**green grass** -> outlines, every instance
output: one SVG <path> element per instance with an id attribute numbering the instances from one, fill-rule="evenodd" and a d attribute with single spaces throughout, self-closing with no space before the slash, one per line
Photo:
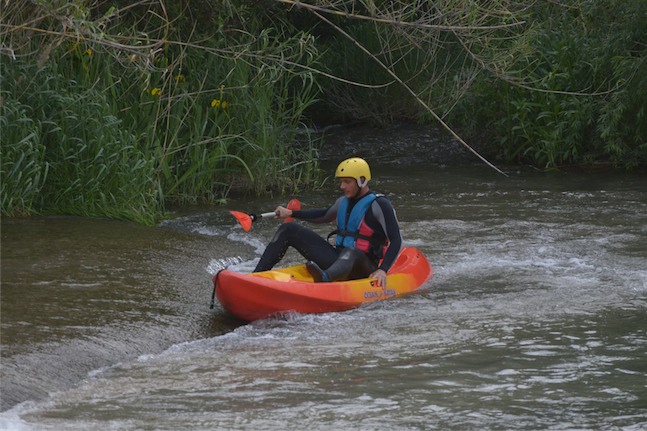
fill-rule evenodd
<path id="1" fill-rule="evenodd" d="M 150 32 L 141 37 L 141 28 L 155 27 L 152 22 L 134 21 L 130 39 L 111 39 L 108 34 L 91 41 L 84 35 L 52 32 L 57 23 L 45 17 L 42 21 L 51 33 L 40 33 L 22 46 L 40 55 L 1 62 L 2 132 L 2 213 L 11 215 L 37 213 L 59 213 L 127 219 L 149 224 L 159 219 L 169 204 L 224 202 L 232 191 L 251 194 L 290 193 L 315 184 L 319 175 L 315 143 L 299 134 L 305 109 L 315 100 L 318 89 L 312 73 L 302 66 L 315 62 L 319 54 L 307 33 L 289 34 L 267 28 L 258 32 L 239 31 L 233 37 L 223 29 L 214 38 L 190 40 L 171 39 L 172 33 L 162 34 L 166 39 L 154 41 Z M 100 32 L 97 22 L 90 22 L 88 9 L 63 7 L 56 10 L 79 24 Z M 138 46 L 144 42 L 162 47 L 143 56 Z M 26 1 L 21 14 L 46 13 Z M 16 34 L 5 32 L 2 39 L 15 41 Z M 53 41 L 43 52 L 38 48 Z"/>

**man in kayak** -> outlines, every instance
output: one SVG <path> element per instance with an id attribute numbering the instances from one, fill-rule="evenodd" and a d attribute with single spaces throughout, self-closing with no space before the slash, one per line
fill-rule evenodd
<path id="1" fill-rule="evenodd" d="M 267 247 L 256 267 L 254 272 L 270 270 L 281 260 L 290 246 L 294 248 L 309 261 L 305 264 L 316 282 L 327 282 L 371 277 L 376 279 L 379 286 L 386 287 L 386 274 L 395 261 L 401 250 L 402 242 L 398 221 L 394 209 L 387 198 L 372 191 L 368 185 L 371 175 L 368 163 L 360 158 L 351 158 L 341 162 L 336 170 L 335 177 L 339 179 L 343 195 L 330 207 L 321 209 L 301 210 L 291 210 L 281 206 L 277 207 L 277 218 L 284 219 L 289 217 L 314 223 L 328 223 L 336 220 L 337 228 L 329 237 L 336 235 L 336 240 L 334 246 L 308 227 L 295 223 L 285 223 L 280 226 Z"/>

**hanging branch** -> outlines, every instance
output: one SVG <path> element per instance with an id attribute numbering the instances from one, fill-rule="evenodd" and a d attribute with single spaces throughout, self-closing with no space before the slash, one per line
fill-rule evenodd
<path id="1" fill-rule="evenodd" d="M 321 14 L 318 7 L 311 7 L 302 3 L 289 0 L 277 0 L 281 2 L 292 4 L 296 6 L 304 6 L 322 21 L 329 25 L 346 38 L 374 61 L 399 84 L 447 131 L 462 145 L 470 152 L 495 171 L 505 176 L 509 176 L 493 164 L 480 154 L 462 139 L 428 104 L 406 83 L 387 65 L 372 53 L 352 36 L 335 24 Z M 345 16 L 345 12 L 340 13 Z"/>
<path id="2" fill-rule="evenodd" d="M 301 2 L 296 0 L 276 0 L 279 2 L 310 10 L 312 12 L 319 12 L 331 15 L 340 16 L 346 18 L 368 21 L 384 24 L 422 29 L 440 31 L 454 31 L 458 30 L 462 31 L 479 30 L 492 30 L 503 29 L 520 26 L 524 22 L 518 22 L 507 24 L 496 25 L 470 26 L 437 25 L 413 22 L 409 22 L 395 19 L 373 16 L 369 16 L 326 8 Z"/>

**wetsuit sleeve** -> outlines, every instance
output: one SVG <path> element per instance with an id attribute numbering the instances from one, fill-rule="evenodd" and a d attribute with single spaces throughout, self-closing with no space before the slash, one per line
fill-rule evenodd
<path id="1" fill-rule="evenodd" d="M 292 216 L 297 219 L 306 221 L 314 223 L 328 223 L 336 220 L 337 212 L 339 207 L 341 203 L 342 198 L 339 198 L 333 205 L 327 208 L 318 209 L 300 210 L 292 210 Z"/>
<path id="2" fill-rule="evenodd" d="M 391 268 L 400 253 L 402 246 L 402 240 L 399 225 L 395 211 L 388 199 L 382 197 L 376 200 L 382 212 L 383 219 L 378 218 L 382 226 L 389 241 L 389 245 L 384 255 L 383 260 L 379 267 L 386 272 Z"/>

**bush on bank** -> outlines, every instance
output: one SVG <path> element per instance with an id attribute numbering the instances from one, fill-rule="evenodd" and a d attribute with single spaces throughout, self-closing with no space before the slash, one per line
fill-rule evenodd
<path id="1" fill-rule="evenodd" d="M 604 164 L 624 168 L 647 165 L 647 25 L 647 2 L 630 0 L 603 0 L 560 4 L 556 2 L 514 2 L 516 9 L 497 16 L 495 9 L 487 9 L 491 3 L 482 4 L 476 13 L 466 1 L 462 16 L 447 27 L 446 13 L 436 13 L 433 8 L 451 5 L 446 2 L 425 3 L 426 9 L 388 7 L 384 2 L 373 2 L 383 15 L 393 17 L 392 26 L 358 20 L 336 20 L 339 25 L 392 69 L 425 101 L 469 142 L 485 143 L 500 161 L 533 165 L 541 169 L 552 169 L 575 164 Z M 339 81 L 325 81 L 323 91 L 336 97 L 324 100 L 344 120 L 367 120 L 378 124 L 402 120 L 416 120 L 427 124 L 435 122 L 400 85 L 386 84 L 393 80 L 372 60 L 345 39 L 324 34 L 323 41 L 334 49 L 325 50 L 325 64 L 338 76 L 377 86 L 373 88 L 348 85 Z M 398 24 L 405 21 L 439 25 L 437 29 L 427 31 Z M 357 14 L 372 12 L 355 8 Z M 492 16 L 483 18 L 489 10 Z"/>
<path id="2" fill-rule="evenodd" d="M 225 200 L 234 187 L 252 194 L 282 193 L 310 186 L 318 180 L 316 145 L 302 132 L 307 117 L 329 121 L 372 121 L 375 125 L 412 119 L 433 125 L 433 118 L 374 60 L 379 59 L 467 140 L 487 141 L 502 160 L 550 169 L 566 165 L 604 163 L 627 168 L 647 164 L 647 27 L 647 2 L 609 0 L 563 5 L 552 2 L 520 2 L 510 14 L 484 13 L 499 3 L 432 2 L 402 7 L 397 17 L 391 1 L 354 3 L 346 14 L 328 14 L 331 26 L 310 12 L 274 0 L 193 2 L 61 0 L 18 0 L 2 6 L 0 40 L 1 213 L 11 215 L 48 212 L 115 217 L 153 223 L 168 204 Z M 390 23 L 358 19 L 351 14 L 392 18 Z M 347 4 L 318 2 L 330 10 Z M 401 25 L 425 21 L 427 28 Z M 351 37 L 342 36 L 334 24 Z M 365 46 L 373 57 L 357 47 Z"/>
<path id="3" fill-rule="evenodd" d="M 287 33 L 280 26 L 267 28 L 241 5 L 223 1 L 215 31 L 199 34 L 186 17 L 186 9 L 165 8 L 160 2 L 117 5 L 109 8 L 102 2 L 78 0 L 74 2 L 40 2 L 18 1 L 3 9 L 2 47 L 10 47 L 0 62 L 2 109 L 2 214 L 15 215 L 42 212 L 114 217 L 153 223 L 168 204 L 222 201 L 234 188 L 254 194 L 292 192 L 317 180 L 316 148 L 302 129 L 303 111 L 313 102 L 319 88 L 307 66 L 317 60 L 318 52 L 309 35 L 302 32 Z"/>
<path id="4" fill-rule="evenodd" d="M 509 162 L 530 164 L 540 168 L 551 169 L 571 165 L 609 164 L 616 167 L 627 168 L 647 165 L 647 28 L 644 24 L 647 17 L 647 3 L 630 0 L 609 0 L 596 2 L 583 2 L 578 9 L 557 7 L 549 4 L 538 3 L 527 18 L 534 25 L 528 36 L 528 55 L 515 60 L 528 64 L 516 74 L 523 73 L 523 86 L 514 81 L 508 82 L 492 75 L 482 75 L 473 88 L 451 116 L 452 123 L 461 126 L 472 139 L 482 139 L 485 131 L 486 138 L 495 142 L 501 158 Z"/>

